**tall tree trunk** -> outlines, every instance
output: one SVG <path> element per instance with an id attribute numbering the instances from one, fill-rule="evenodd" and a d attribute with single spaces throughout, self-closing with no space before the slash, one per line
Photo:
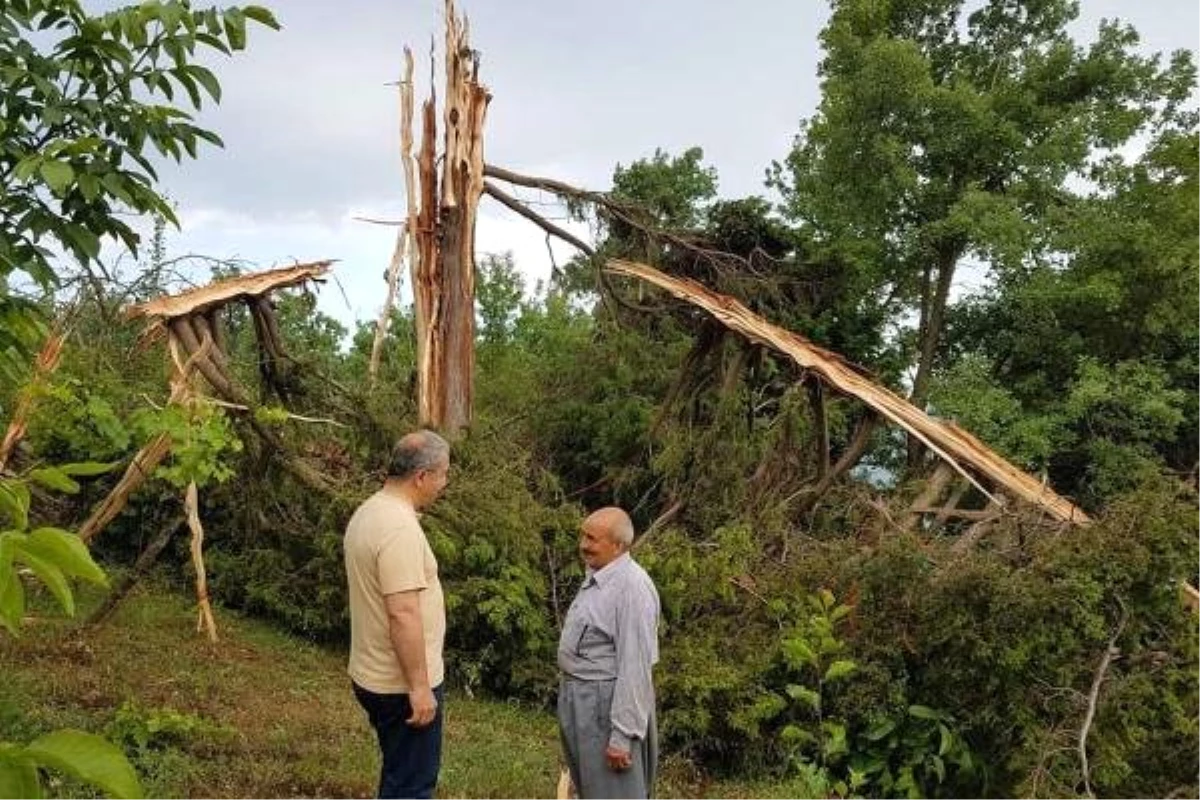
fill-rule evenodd
<path id="1" fill-rule="evenodd" d="M 938 251 L 935 274 L 926 273 L 922 294 L 922 314 L 919 325 L 919 355 L 910 398 L 912 404 L 921 409 L 925 409 L 933 367 L 945 320 L 945 313 L 957 263 L 964 249 L 960 243 L 945 244 Z M 908 463 L 910 470 L 919 468 L 923 451 L 921 443 L 914 437 L 910 436 L 908 442 Z"/>

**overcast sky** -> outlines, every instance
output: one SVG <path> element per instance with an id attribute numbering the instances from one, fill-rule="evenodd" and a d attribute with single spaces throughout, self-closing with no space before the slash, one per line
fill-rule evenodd
<path id="1" fill-rule="evenodd" d="M 657 146 L 675 155 L 692 146 L 703 147 L 706 164 L 717 168 L 722 196 L 765 194 L 764 173 L 771 160 L 784 158 L 801 119 L 814 114 L 818 101 L 818 35 L 830 12 L 823 0 L 606 0 L 597 3 L 536 0 L 459 0 L 458 9 L 470 18 L 472 44 L 482 52 L 481 78 L 493 93 L 485 131 L 485 155 L 489 163 L 599 189 L 608 188 L 614 166 L 651 156 Z M 406 205 L 398 149 L 398 95 L 391 83 L 401 76 L 404 45 L 414 48 L 418 105 L 428 93 L 430 37 L 436 38 L 440 71 L 443 0 L 278 0 L 268 3 L 283 27 L 278 33 L 252 25 L 247 50 L 229 59 L 207 59 L 223 83 L 223 102 L 200 113 L 199 123 L 221 134 L 226 148 L 203 150 L 200 161 L 162 169 L 162 186 L 178 207 L 183 229 L 168 234 L 169 253 L 245 259 L 258 268 L 329 258 L 340 259 L 334 271 L 346 295 L 331 286 L 321 290 L 321 309 L 345 322 L 376 318 L 383 295 L 382 277 L 391 253 L 395 230 L 356 221 L 355 217 L 402 219 Z M 1196 0 L 1084 0 L 1073 34 L 1081 42 L 1090 40 L 1100 19 L 1117 17 L 1137 27 L 1146 51 L 1198 50 L 1200 14 Z M 476 236 L 479 253 L 511 251 L 530 280 L 547 277 L 551 265 L 541 231 L 484 197 Z M 569 257 L 570 247 L 555 245 L 559 258 Z"/>

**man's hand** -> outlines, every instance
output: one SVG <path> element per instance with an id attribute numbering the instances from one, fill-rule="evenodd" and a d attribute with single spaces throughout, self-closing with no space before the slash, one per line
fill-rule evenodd
<path id="1" fill-rule="evenodd" d="M 430 687 L 411 691 L 409 695 L 410 704 L 412 708 L 412 715 L 405 721 L 409 726 L 420 728 L 426 727 L 433 722 L 437 711 L 437 700 Z"/>
<path id="2" fill-rule="evenodd" d="M 632 756 L 630 751 L 617 748 L 610 745 L 606 747 L 605 756 L 608 767 L 612 770 L 619 772 L 624 771 L 630 768 L 632 764 Z"/>

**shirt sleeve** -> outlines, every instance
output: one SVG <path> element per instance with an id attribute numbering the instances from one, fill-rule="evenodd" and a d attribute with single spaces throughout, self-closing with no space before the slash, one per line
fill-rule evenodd
<path id="1" fill-rule="evenodd" d="M 644 739 L 647 734 L 649 719 L 654 707 L 654 692 L 652 680 L 652 665 L 656 659 L 657 641 L 658 603 L 650 586 L 631 586 L 628 591 L 623 592 L 617 609 L 615 639 L 617 654 L 617 674 L 610 713 L 611 730 L 609 746 L 628 751 L 632 739 Z"/>
<path id="2" fill-rule="evenodd" d="M 378 553 L 377 562 L 381 593 L 385 595 L 406 591 L 423 590 L 429 587 L 425 572 L 425 545 L 419 529 L 413 524 L 398 521 L 390 530 Z"/>

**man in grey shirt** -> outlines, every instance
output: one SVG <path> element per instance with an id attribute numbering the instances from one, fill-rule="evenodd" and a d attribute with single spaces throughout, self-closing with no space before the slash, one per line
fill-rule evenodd
<path id="1" fill-rule="evenodd" d="M 582 523 L 579 548 L 587 569 L 583 583 L 565 618 L 556 660 L 562 675 L 558 704 L 560 732 L 571 777 L 580 798 L 648 798 L 652 790 L 657 766 L 657 738 L 652 667 L 658 660 L 657 625 L 661 605 L 656 588 L 644 569 L 628 554 L 635 533 L 629 516 L 620 508 L 607 507 L 593 513 Z"/>

